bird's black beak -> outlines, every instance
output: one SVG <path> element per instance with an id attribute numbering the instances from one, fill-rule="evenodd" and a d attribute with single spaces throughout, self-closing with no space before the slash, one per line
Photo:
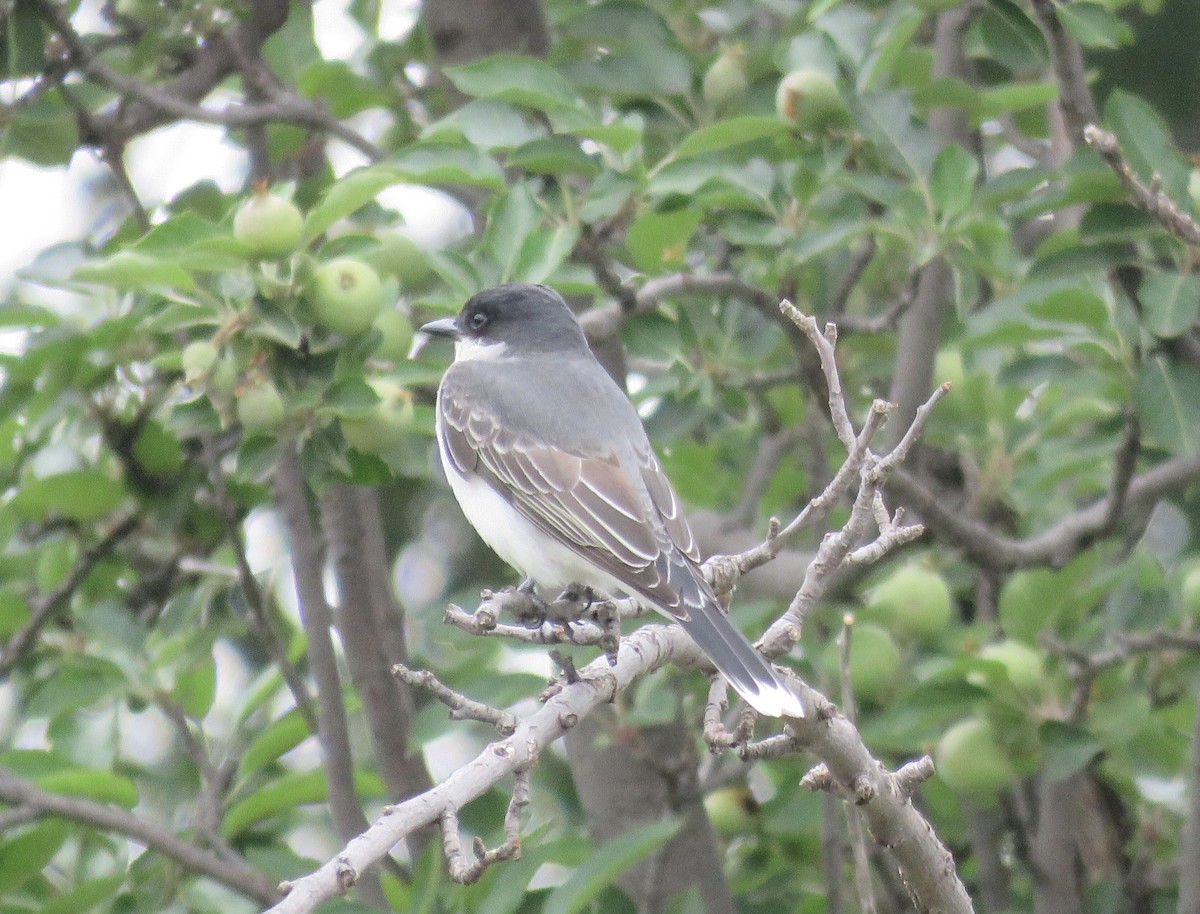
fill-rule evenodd
<path id="1" fill-rule="evenodd" d="M 454 317 L 447 317 L 424 324 L 420 329 L 420 332 L 429 336 L 447 338 L 455 340 L 459 338 L 460 334 Z"/>

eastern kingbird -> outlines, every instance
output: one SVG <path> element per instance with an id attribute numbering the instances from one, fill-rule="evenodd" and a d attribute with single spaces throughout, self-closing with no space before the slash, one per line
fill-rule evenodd
<path id="1" fill-rule="evenodd" d="M 700 570 L 700 553 L 675 493 L 661 467 L 632 404 L 593 356 L 578 321 L 558 293 L 544 286 L 513 282 L 474 295 L 456 317 L 433 321 L 421 328 L 425 333 L 455 340 L 455 362 L 445 373 L 438 390 L 436 427 L 440 454 L 450 485 L 463 511 L 483 540 L 506 562 L 545 589 L 582 585 L 610 595 L 629 594 L 678 622 L 743 698 L 762 715 L 803 717 L 802 704 L 781 675 L 730 622 Z"/>

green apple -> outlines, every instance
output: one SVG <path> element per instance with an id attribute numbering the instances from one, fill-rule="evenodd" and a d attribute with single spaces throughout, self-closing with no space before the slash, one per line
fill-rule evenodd
<path id="1" fill-rule="evenodd" d="M 939 741 L 934 753 L 938 774 L 956 792 L 990 805 L 1001 791 L 1009 785 L 1014 777 L 1013 769 L 990 727 L 983 719 L 969 718 L 952 726 Z"/>
<path id="2" fill-rule="evenodd" d="M 845 126 L 849 123 L 849 110 L 834 80 L 823 72 L 810 68 L 800 68 L 786 75 L 779 84 L 776 95 L 776 110 L 780 117 L 794 124 L 803 132 L 818 133 Z"/>
<path id="3" fill-rule="evenodd" d="M 738 47 L 728 47 L 720 54 L 707 70 L 702 81 L 702 96 L 713 110 L 719 111 L 746 93 L 749 85 L 745 72 L 744 51 Z"/>
<path id="4" fill-rule="evenodd" d="M 265 192 L 254 194 L 239 207 L 233 218 L 233 231 L 235 239 L 244 245 L 257 257 L 271 259 L 283 258 L 295 252 L 300 244 L 303 227 L 303 217 L 300 211 L 290 200 Z"/>
<path id="5" fill-rule="evenodd" d="M 226 401 L 233 397 L 238 383 L 238 371 L 231 358 L 221 358 L 213 367 L 206 381 L 206 389 L 210 396 Z"/>
<path id="6" fill-rule="evenodd" d="M 310 290 L 312 306 L 317 322 L 328 329 L 347 336 L 357 335 L 369 329 L 383 308 L 384 296 L 382 285 L 376 272 L 363 261 L 352 258 L 339 258 L 319 265 L 314 271 Z"/>
<path id="7" fill-rule="evenodd" d="M 253 431 L 267 431 L 275 428 L 282 422 L 285 413 L 283 401 L 274 384 L 269 380 L 264 380 L 247 387 L 238 392 L 236 399 L 236 411 L 238 419 L 246 429 Z"/>
<path id="8" fill-rule="evenodd" d="M 933 378 L 934 385 L 950 381 L 952 391 L 961 391 L 965 383 L 967 375 L 961 353 L 957 348 L 945 348 L 938 351 L 935 360 Z"/>
<path id="9" fill-rule="evenodd" d="M 1042 655 L 1038 651 L 1019 641 L 1008 639 L 984 646 L 978 653 L 979 658 L 1003 663 L 1009 679 L 1018 691 L 1029 698 L 1037 697 L 1041 692 L 1045 680 Z"/>
<path id="10" fill-rule="evenodd" d="M 865 703 L 880 703 L 891 692 L 900 670 L 901 656 L 899 649 L 888 631 L 878 625 L 868 624 L 858 624 L 853 627 L 850 645 L 849 663 L 851 684 L 856 698 Z M 822 656 L 826 672 L 837 677 L 840 667 L 840 646 L 834 641 L 826 646 Z"/>
<path id="11" fill-rule="evenodd" d="M 719 836 L 728 838 L 755 831 L 755 815 L 757 804 L 750 790 L 744 786 L 732 786 L 713 790 L 704 797 L 703 803 L 710 822 Z"/>
<path id="12" fill-rule="evenodd" d="M 182 354 L 182 365 L 186 381 L 190 386 L 205 379 L 215 367 L 220 357 L 219 349 L 210 341 L 194 341 L 185 347 Z"/>
<path id="13" fill-rule="evenodd" d="M 910 562 L 892 573 L 870 591 L 867 606 L 901 639 L 927 640 L 940 634 L 951 621 L 953 605 L 949 587 L 940 575 L 917 562 Z"/>
<path id="14" fill-rule="evenodd" d="M 349 444 L 360 452 L 384 456 L 399 449 L 414 425 L 414 410 L 411 394 L 399 384 L 384 378 L 374 378 L 366 382 L 376 391 L 379 401 L 367 415 L 356 417 L 342 417 L 340 421 L 344 436 Z"/>
<path id="15" fill-rule="evenodd" d="M 1194 559 L 1186 568 L 1181 580 L 1181 594 L 1184 608 L 1193 618 L 1200 618 L 1200 559 Z"/>
<path id="16" fill-rule="evenodd" d="M 406 359 L 411 348 L 415 334 L 413 326 L 403 313 L 393 308 L 385 308 L 375 320 L 373 326 L 382 333 L 382 338 L 373 355 L 381 359 L 396 362 Z"/>
<path id="17" fill-rule="evenodd" d="M 395 276 L 402 290 L 410 291 L 423 289 L 435 275 L 429 257 L 424 249 L 408 236 L 396 231 L 381 231 L 376 236 L 379 247 L 363 254 L 363 259 L 381 275 Z"/>

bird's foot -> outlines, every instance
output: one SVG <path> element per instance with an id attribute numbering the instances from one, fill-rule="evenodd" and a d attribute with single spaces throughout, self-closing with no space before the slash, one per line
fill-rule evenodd
<path id="1" fill-rule="evenodd" d="M 516 588 L 506 588 L 501 595 L 501 609 L 508 612 L 520 623 L 529 628 L 539 628 L 551 614 L 550 606 L 534 592 L 532 582 L 527 580 Z"/>
<path id="2" fill-rule="evenodd" d="M 605 600 L 596 604 L 595 618 L 602 632 L 599 644 L 604 652 L 610 667 L 615 666 L 618 659 L 618 650 L 621 637 L 620 614 L 611 600 Z"/>
<path id="3" fill-rule="evenodd" d="M 556 602 L 571 605 L 578 607 L 576 618 L 580 618 L 590 610 L 592 606 L 598 599 L 596 592 L 590 587 L 578 584 L 571 584 L 561 593 Z"/>

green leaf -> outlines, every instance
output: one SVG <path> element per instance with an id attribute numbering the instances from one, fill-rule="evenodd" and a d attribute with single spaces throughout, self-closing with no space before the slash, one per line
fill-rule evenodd
<path id="1" fill-rule="evenodd" d="M 83 768 L 70 768 L 48 773 L 35 779 L 38 786 L 47 791 L 53 793 L 86 798 L 101 803 L 110 803 L 129 809 L 137 805 L 139 797 L 136 785 L 130 780 L 103 769 Z"/>
<path id="2" fill-rule="evenodd" d="M 693 76 L 691 59 L 679 42 L 669 23 L 656 11 L 640 3 L 618 0 L 584 7 L 580 14 L 561 24 L 562 39 L 557 46 L 568 62 L 563 66 L 577 85 L 603 92 L 635 97 L 647 97 L 684 94 L 690 89 Z"/>
<path id="3" fill-rule="evenodd" d="M 1190 168 L 1173 144 L 1168 128 L 1155 110 L 1142 99 L 1118 89 L 1111 94 L 1104 108 L 1105 120 L 1119 139 L 1124 156 L 1137 173 L 1148 183 L 1153 181 L 1156 173 L 1161 179 L 1163 188 L 1172 199 L 1188 208 L 1190 202 L 1187 189 Z"/>
<path id="4" fill-rule="evenodd" d="M 988 5 L 972 24 L 971 29 L 982 43 L 987 55 L 1015 71 L 1028 70 L 1047 66 L 1050 60 L 1049 47 L 1041 30 L 1022 9 L 1010 0 L 991 0 Z"/>
<path id="5" fill-rule="evenodd" d="M 1134 385 L 1134 401 L 1147 440 L 1179 455 L 1200 453 L 1200 368 L 1190 364 L 1171 361 L 1159 354 L 1144 365 Z"/>
<path id="6" fill-rule="evenodd" d="M 52 819 L 38 824 L 17 837 L 0 844 L 0 894 L 5 894 L 22 885 L 32 878 L 39 876 L 71 833 L 72 827 L 67 821 Z"/>
<path id="7" fill-rule="evenodd" d="M 1109 311 L 1103 299 L 1089 287 L 1073 286 L 1068 288 L 1054 289 L 1047 294 L 1029 301 L 1025 306 L 1025 310 L 1033 316 L 1046 320 L 1077 324 L 1098 330 L 1107 326 L 1110 322 Z"/>
<path id="8" fill-rule="evenodd" d="M 501 281 L 511 280 L 514 275 L 514 269 L 523 244 L 541 222 L 541 210 L 524 185 L 517 185 L 507 194 L 496 199 L 490 208 L 484 239 L 484 248 L 489 252 L 499 268 Z"/>
<path id="9" fill-rule="evenodd" d="M 434 144 L 423 144 L 413 146 L 402 152 L 391 162 L 400 175 L 400 179 L 428 185 L 447 184 L 468 184 L 498 191 L 505 189 L 505 181 L 503 173 L 497 162 L 480 151 L 469 146 Z"/>
<path id="10" fill-rule="evenodd" d="M 193 665 L 179 672 L 176 676 L 173 694 L 186 714 L 196 719 L 202 719 L 209 711 L 215 698 L 216 686 L 216 666 L 212 656 L 206 656 Z"/>
<path id="11" fill-rule="evenodd" d="M 392 166 L 376 165 L 353 170 L 332 184 L 319 201 L 306 216 L 302 238 L 306 244 L 323 233 L 338 220 L 349 216 L 374 199 L 379 192 L 405 179 Z"/>
<path id="12" fill-rule="evenodd" d="M 294 708 L 270 724 L 258 734 L 242 754 L 239 763 L 239 775 L 244 777 L 260 769 L 303 742 L 310 734 L 306 721 L 297 709 Z"/>
<path id="13" fill-rule="evenodd" d="M 124 883 L 124 875 L 89 879 L 76 884 L 75 888 L 53 898 L 43 900 L 39 904 L 39 914 L 84 914 L 115 895 Z"/>
<path id="14" fill-rule="evenodd" d="M 95 521 L 114 510 L 124 498 L 124 489 L 119 482 L 96 470 L 72 470 L 28 481 L 17 492 L 9 506 L 18 516 L 28 520 L 40 520 L 54 514 L 80 521 Z"/>
<path id="15" fill-rule="evenodd" d="M 83 264 L 74 271 L 73 278 L 80 281 L 101 283 L 123 291 L 145 289 L 149 287 L 167 287 L 190 291 L 196 286 L 190 273 L 171 260 L 162 260 L 126 249 L 103 260 Z"/>
<path id="16" fill-rule="evenodd" d="M 0 637 L 7 637 L 15 632 L 28 621 L 30 614 L 30 608 L 24 596 L 19 588 L 10 585 L 0 588 Z"/>
<path id="17" fill-rule="evenodd" d="M 630 112 L 603 124 L 595 122 L 581 125 L 574 130 L 581 138 L 590 139 L 608 146 L 619 153 L 625 153 L 641 142 L 645 128 L 645 120 L 638 112 Z"/>
<path id="18" fill-rule="evenodd" d="M 1048 82 L 1014 82 L 979 90 L 978 103 L 975 109 L 976 120 L 993 118 L 1005 113 L 1013 113 L 1043 106 L 1058 99 L 1059 89 L 1056 83 Z"/>
<path id="19" fill-rule="evenodd" d="M 1039 725 L 1038 733 L 1042 748 L 1041 774 L 1049 780 L 1059 780 L 1083 770 L 1104 749 L 1087 729 L 1064 721 L 1048 720 Z"/>
<path id="20" fill-rule="evenodd" d="M 938 210 L 944 218 L 951 218 L 968 210 L 973 200 L 975 185 L 979 171 L 978 163 L 974 156 L 957 144 L 951 143 L 941 149 L 934 161 L 930 183 L 930 191 Z"/>
<path id="21" fill-rule="evenodd" d="M 1130 26 L 1098 3 L 1076 0 L 1072 2 L 1058 2 L 1055 6 L 1055 13 L 1060 23 L 1078 42 L 1086 47 L 1114 49 L 1131 42 L 1134 36 Z"/>
<path id="22" fill-rule="evenodd" d="M 928 126 L 915 122 L 911 101 L 905 93 L 890 91 L 866 93 L 858 97 L 860 126 L 892 166 L 915 180 L 924 188 L 938 149 Z"/>
<path id="23" fill-rule="evenodd" d="M 53 717 L 65 711 L 73 712 L 99 703 L 114 695 L 124 694 L 129 689 L 126 674 L 112 661 L 95 658 L 72 657 L 60 661 L 53 675 L 41 681 L 30 691 L 23 712 L 33 717 Z"/>
<path id="24" fill-rule="evenodd" d="M 751 115 L 722 120 L 702 128 L 684 137 L 675 151 L 674 159 L 683 159 L 769 138 L 785 136 L 789 131 L 788 124 L 779 117 Z"/>
<path id="25" fill-rule="evenodd" d="M 1008 636 L 1031 644 L 1036 643 L 1037 635 L 1052 625 L 1057 610 L 1063 606 L 1076 583 L 1074 579 L 1066 574 L 1046 569 L 1020 570 L 1012 574 L 1000 591 L 998 609 L 1002 629 Z"/>
<path id="26" fill-rule="evenodd" d="M 259 821 L 283 813 L 300 805 L 324 802 L 326 798 L 326 783 L 323 769 L 317 769 L 306 772 L 286 774 L 275 777 L 265 786 L 245 798 L 233 804 L 227 811 L 222 824 L 222 833 L 228 837 L 235 836 Z M 360 799 L 383 796 L 387 793 L 376 775 L 356 771 L 353 781 Z"/>
<path id="27" fill-rule="evenodd" d="M 566 174 L 593 176 L 601 170 L 601 164 L 582 149 L 577 141 L 567 137 L 556 136 L 536 139 L 517 148 L 506 159 L 509 168 L 520 168 L 532 173 L 557 175 Z"/>
<path id="28" fill-rule="evenodd" d="M 462 136 L 470 145 L 489 150 L 500 148 L 512 148 L 545 136 L 545 129 L 539 125 L 530 124 L 518 108 L 497 99 L 474 99 L 428 127 L 421 132 L 421 139 L 428 142 L 455 143 Z"/>
<path id="29" fill-rule="evenodd" d="M 1171 272 L 1155 271 L 1146 271 L 1137 295 L 1144 307 L 1144 323 L 1150 332 L 1162 338 L 1178 337 L 1188 330 L 1200 315 L 1200 276 Z"/>
<path id="30" fill-rule="evenodd" d="M 78 116 L 73 108 L 62 99 L 61 90 L 55 89 L 30 104 L 18 109 L 16 114 L 0 131 L 0 160 L 10 156 L 24 159 L 35 164 L 49 167 L 68 164 L 79 143 Z M 4 34 L 0 31 L 0 44 L 4 43 Z"/>
<path id="31" fill-rule="evenodd" d="M 547 281 L 568 257 L 574 248 L 579 236 L 579 229 L 575 226 L 558 226 L 552 229 L 543 229 L 533 232 L 525 241 L 521 248 L 520 254 L 513 268 L 513 278 L 524 282 L 541 283 Z"/>
<path id="32" fill-rule="evenodd" d="M 474 97 L 499 99 L 514 104 L 549 112 L 583 107 L 571 83 L 548 63 L 537 58 L 504 53 L 466 64 L 446 68 L 444 72 L 455 86 L 463 93 Z"/>
<path id="33" fill-rule="evenodd" d="M 852 241 L 870 231 L 872 223 L 862 218 L 853 218 L 842 220 L 834 220 L 814 231 L 805 232 L 797 245 L 792 249 L 799 262 L 803 262 L 822 255 L 832 250 L 842 248 Z"/>
<path id="34" fill-rule="evenodd" d="M 350 377 L 335 383 L 325 395 L 324 405 L 336 415 L 350 417 L 359 417 L 369 414 L 381 400 L 374 388 L 361 377 Z"/>
<path id="35" fill-rule="evenodd" d="M 692 207 L 665 212 L 647 211 L 638 216 L 628 228 L 626 242 L 636 267 L 650 273 L 657 273 L 682 264 L 690 240 L 701 219 L 701 213 Z"/>
<path id="36" fill-rule="evenodd" d="M 335 118 L 342 119 L 370 108 L 387 106 L 389 100 L 387 94 L 367 79 L 355 72 L 344 61 L 315 60 L 301 70 L 296 81 L 297 90 L 305 97 L 319 99 L 328 106 L 329 111 Z"/>
<path id="37" fill-rule="evenodd" d="M 543 908 L 543 914 L 576 914 L 581 911 L 622 873 L 637 862 L 663 845 L 674 836 L 681 824 L 679 820 L 671 819 L 651 823 L 632 830 L 602 846 L 562 884 L 550 893 Z"/>

